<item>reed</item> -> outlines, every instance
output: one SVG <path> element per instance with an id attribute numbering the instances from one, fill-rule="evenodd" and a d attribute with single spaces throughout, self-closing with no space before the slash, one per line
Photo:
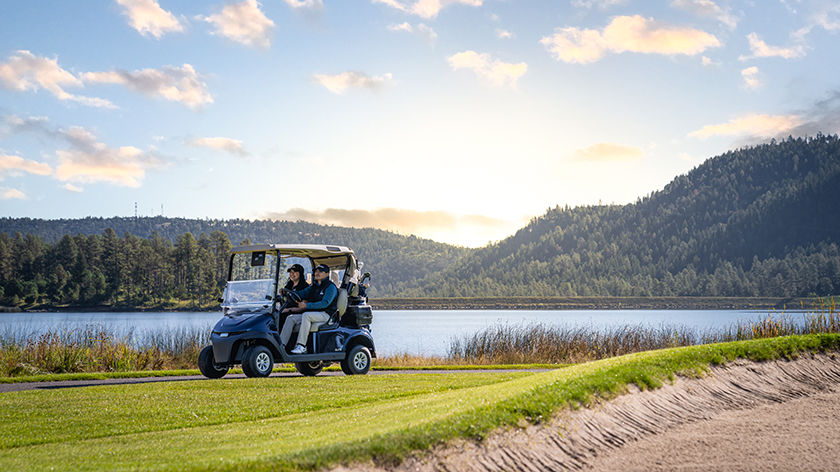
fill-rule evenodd
<path id="1" fill-rule="evenodd" d="M 628 324 L 612 326 L 605 329 L 596 328 L 590 325 L 548 325 L 537 323 L 513 325 L 499 323 L 477 333 L 451 339 L 447 360 L 457 364 L 565 364 L 585 362 L 638 352 L 703 344 L 759 339 L 792 335 L 840 333 L 840 316 L 833 298 L 829 300 L 820 299 L 806 309 L 803 305 L 802 321 L 798 323 L 795 316 L 784 312 L 768 312 L 767 316 L 754 320 L 742 321 L 720 329 L 700 331 L 682 326 L 661 325 L 654 327 Z"/>
<path id="2" fill-rule="evenodd" d="M 0 377 L 60 373 L 99 372 L 121 372 L 151 370 L 195 368 L 200 349 L 209 342 L 209 330 L 193 327 L 136 334 L 132 328 L 123 334 L 114 328 L 102 325 L 91 324 L 72 327 L 68 326 L 56 328 L 41 334 L 8 331 L 0 335 Z"/>

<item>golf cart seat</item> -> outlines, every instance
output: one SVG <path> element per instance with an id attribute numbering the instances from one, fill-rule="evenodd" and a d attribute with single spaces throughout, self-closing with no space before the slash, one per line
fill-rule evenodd
<path id="1" fill-rule="evenodd" d="M 322 328 L 327 329 L 339 326 L 339 320 L 346 310 L 348 299 L 348 295 L 347 290 L 342 288 L 338 290 L 336 305 L 337 313 L 331 317 L 329 321 L 325 322 L 312 323 L 310 327 L 310 332 L 314 332 L 318 331 Z"/>

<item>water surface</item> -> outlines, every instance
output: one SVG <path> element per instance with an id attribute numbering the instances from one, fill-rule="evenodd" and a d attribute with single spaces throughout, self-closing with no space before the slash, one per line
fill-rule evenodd
<path id="1" fill-rule="evenodd" d="M 451 339 L 473 334 L 493 325 L 506 323 L 513 325 L 540 323 L 548 325 L 587 326 L 600 330 L 618 326 L 658 326 L 665 325 L 701 331 L 721 329 L 741 321 L 754 320 L 768 313 L 744 310 L 375 310 L 372 331 L 378 354 L 384 356 L 403 353 L 428 356 L 444 356 L 448 353 Z M 142 339 L 146 334 L 179 329 L 210 329 L 221 316 L 221 312 L 100 312 L 96 313 L 0 313 L 0 337 L 40 334 L 52 329 L 60 331 L 88 326 L 102 326 L 118 334 L 130 333 L 136 339 Z"/>

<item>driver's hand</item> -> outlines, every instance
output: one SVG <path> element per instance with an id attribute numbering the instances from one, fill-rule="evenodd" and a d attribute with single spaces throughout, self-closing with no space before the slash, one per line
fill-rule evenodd
<path id="1" fill-rule="evenodd" d="M 298 307 L 304 309 L 307 307 L 307 302 L 305 301 L 301 301 L 298 303 Z"/>

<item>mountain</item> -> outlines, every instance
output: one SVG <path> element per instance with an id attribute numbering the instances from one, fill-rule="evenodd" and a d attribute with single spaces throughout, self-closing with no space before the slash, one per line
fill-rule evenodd
<path id="1" fill-rule="evenodd" d="M 509 238 L 471 253 L 440 273 L 427 275 L 422 281 L 399 285 L 397 295 L 411 297 L 490 296 L 798 296 L 835 294 L 840 288 L 840 217 L 840 143 L 837 136 L 818 135 L 811 138 L 790 139 L 732 151 L 710 159 L 687 174 L 676 177 L 667 187 L 627 205 L 591 206 L 551 209 Z"/>

